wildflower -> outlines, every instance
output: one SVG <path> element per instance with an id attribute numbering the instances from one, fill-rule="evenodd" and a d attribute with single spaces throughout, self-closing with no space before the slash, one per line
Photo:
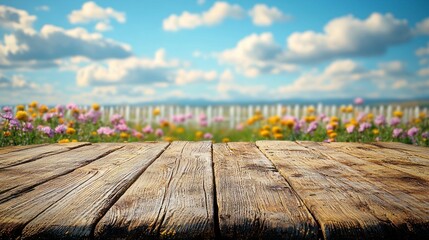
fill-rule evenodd
<path id="1" fill-rule="evenodd" d="M 159 128 L 157 130 L 156 128 L 155 135 L 158 137 L 162 137 L 164 134 L 163 130 Z"/>
<path id="2" fill-rule="evenodd" d="M 310 114 L 314 113 L 315 112 L 315 108 L 312 106 L 311 106 L 307 108 L 307 113 Z"/>
<path id="3" fill-rule="evenodd" d="M 265 125 L 261 128 L 264 130 L 265 130 L 269 131 L 271 128 L 269 125 Z"/>
<path id="4" fill-rule="evenodd" d="M 48 136 L 48 137 L 52 138 L 54 135 L 54 130 L 49 127 L 50 126 L 46 126 L 44 127 L 40 130 Z"/>
<path id="5" fill-rule="evenodd" d="M 55 133 L 60 134 L 64 134 L 66 132 L 67 128 L 67 126 L 63 124 L 59 125 L 55 128 Z"/>
<path id="6" fill-rule="evenodd" d="M 336 136 L 337 138 L 337 133 L 335 132 L 331 132 L 329 135 L 330 139 L 335 139 Z"/>
<path id="7" fill-rule="evenodd" d="M 419 114 L 419 118 L 422 120 L 426 118 L 426 113 L 424 112 L 420 112 Z"/>
<path id="8" fill-rule="evenodd" d="M 267 130 L 261 130 L 260 133 L 261 136 L 264 137 L 269 137 L 270 136 L 270 132 Z"/>
<path id="9" fill-rule="evenodd" d="M 362 105 L 364 102 L 364 100 L 362 98 L 358 97 L 354 99 L 354 104 L 358 105 Z"/>
<path id="10" fill-rule="evenodd" d="M 100 105 L 96 103 L 92 104 L 92 109 L 95 111 L 99 111 L 100 109 Z"/>
<path id="11" fill-rule="evenodd" d="M 13 116 L 11 112 L 5 112 L 4 114 L 0 114 L 0 118 L 1 117 L 7 120 L 12 120 L 13 118 Z"/>
<path id="12" fill-rule="evenodd" d="M 62 139 L 57 142 L 59 143 L 68 143 L 71 141 L 68 139 Z"/>
<path id="13" fill-rule="evenodd" d="M 18 112 L 19 111 L 24 111 L 25 109 L 26 108 L 22 105 L 18 105 L 16 107 Z"/>
<path id="14" fill-rule="evenodd" d="M 142 133 L 137 131 L 133 130 L 133 134 L 132 135 L 137 138 L 142 139 L 144 136 Z"/>
<path id="15" fill-rule="evenodd" d="M 379 115 L 379 117 L 378 115 L 374 121 L 375 125 L 380 126 L 381 126 L 385 125 L 386 121 L 385 117 L 383 115 Z"/>
<path id="16" fill-rule="evenodd" d="M 6 137 L 8 137 L 12 135 L 10 131 L 5 131 L 4 133 L 3 131 L 3 136 Z"/>
<path id="17" fill-rule="evenodd" d="M 66 133 L 69 135 L 72 135 L 76 133 L 76 130 L 74 128 L 70 127 L 66 129 Z"/>
<path id="18" fill-rule="evenodd" d="M 223 138 L 222 141 L 223 143 L 227 143 L 231 141 L 230 140 L 229 138 Z"/>
<path id="19" fill-rule="evenodd" d="M 114 127 L 115 129 L 122 132 L 130 130 L 129 129 L 129 128 L 125 123 L 121 123 L 117 125 Z"/>
<path id="20" fill-rule="evenodd" d="M 395 117 L 402 118 L 403 114 L 404 113 L 398 110 L 396 112 L 395 110 L 393 114 Z"/>
<path id="21" fill-rule="evenodd" d="M 176 123 L 184 123 L 186 121 L 186 117 L 184 115 L 180 114 L 179 115 L 175 115 L 171 118 L 173 118 L 173 122 Z"/>
<path id="22" fill-rule="evenodd" d="M 207 133 L 204 134 L 203 138 L 206 139 L 212 139 L 213 137 L 213 135 L 212 134 L 207 132 Z"/>
<path id="23" fill-rule="evenodd" d="M 330 120 L 332 122 L 338 122 L 339 120 L 339 118 L 335 116 L 332 116 Z"/>
<path id="24" fill-rule="evenodd" d="M 391 120 L 390 125 L 394 127 L 401 123 L 401 119 L 397 117 L 393 117 Z"/>
<path id="25" fill-rule="evenodd" d="M 115 131 L 113 131 L 115 130 L 108 127 L 100 127 L 97 131 L 98 134 L 101 135 L 113 135 Z"/>
<path id="26" fill-rule="evenodd" d="M 368 120 L 372 120 L 374 118 L 374 114 L 372 113 L 368 113 L 367 116 L 366 116 Z"/>
<path id="27" fill-rule="evenodd" d="M 202 138 L 203 136 L 203 132 L 202 131 L 198 131 L 195 133 L 195 137 L 198 139 Z"/>
<path id="28" fill-rule="evenodd" d="M 28 119 L 28 115 L 26 111 L 23 111 L 21 110 L 17 112 L 15 118 L 18 120 L 23 121 L 27 121 Z"/>
<path id="29" fill-rule="evenodd" d="M 120 134 L 120 138 L 125 139 L 129 138 L 129 134 L 126 132 L 121 132 Z"/>
<path id="30" fill-rule="evenodd" d="M 28 132 L 33 131 L 34 128 L 31 122 L 25 122 L 23 125 L 23 130 L 24 132 Z"/>
<path id="31" fill-rule="evenodd" d="M 146 134 L 150 134 L 153 133 L 154 130 L 153 129 L 151 126 L 152 125 L 148 125 L 142 129 L 142 132 Z"/>
<path id="32" fill-rule="evenodd" d="M 55 114 L 53 113 L 45 113 L 43 117 L 44 121 L 48 121 L 46 122 L 50 121 L 54 116 L 55 118 Z"/>
<path id="33" fill-rule="evenodd" d="M 281 133 L 276 133 L 275 135 L 274 133 L 274 138 L 278 140 L 281 139 L 283 139 L 283 134 Z"/>
<path id="34" fill-rule="evenodd" d="M 275 125 L 272 129 L 272 133 L 274 134 L 278 134 L 282 132 L 282 129 L 280 127 L 276 126 Z"/>
<path id="35" fill-rule="evenodd" d="M 110 118 L 110 122 L 115 125 L 119 123 L 121 119 L 122 121 L 123 117 L 123 116 L 119 114 L 113 114 Z"/>
<path id="36" fill-rule="evenodd" d="M 9 122 L 10 129 L 11 128 L 20 128 L 21 126 L 20 121 L 19 121 L 16 119 L 11 119 Z"/>
<path id="37" fill-rule="evenodd" d="M 96 136 L 97 134 L 97 132 L 96 131 L 92 131 L 91 134 L 92 136 Z"/>
<path id="38" fill-rule="evenodd" d="M 345 112 L 348 113 L 352 113 L 353 112 L 353 108 L 350 104 L 348 107 L 347 105 Z"/>
<path id="39" fill-rule="evenodd" d="M 312 133 L 317 129 L 318 125 L 319 124 L 315 121 L 314 121 L 310 123 L 306 131 L 307 134 L 311 134 Z"/>
<path id="40" fill-rule="evenodd" d="M 193 118 L 193 114 L 192 113 L 188 113 L 184 116 L 188 119 L 192 119 Z"/>
<path id="41" fill-rule="evenodd" d="M 219 122 L 217 123 L 222 122 L 224 121 L 224 117 L 222 116 L 218 116 L 214 117 L 214 122 Z"/>
<path id="42" fill-rule="evenodd" d="M 419 130 L 418 128 L 414 127 L 413 127 L 407 131 L 407 135 L 411 138 L 414 138 L 417 134 Z"/>
<path id="43" fill-rule="evenodd" d="M 353 132 L 354 132 L 355 127 L 356 126 L 351 124 L 347 126 L 346 130 L 349 134 Z"/>
<path id="44" fill-rule="evenodd" d="M 79 141 L 76 139 L 72 139 L 71 143 L 72 142 L 74 143 L 77 142 Z"/>
<path id="45" fill-rule="evenodd" d="M 154 108 L 152 113 L 154 116 L 158 116 L 160 113 L 161 112 L 159 108 L 155 108 L 155 110 Z"/>
<path id="46" fill-rule="evenodd" d="M 361 111 L 358 115 L 357 119 L 356 120 L 357 122 L 361 122 L 365 121 L 366 117 L 366 113 L 362 112 Z"/>
<path id="47" fill-rule="evenodd" d="M 359 130 L 357 131 L 362 132 L 363 132 L 367 129 L 371 128 L 371 124 L 366 122 L 362 123 L 359 125 Z"/>
<path id="48" fill-rule="evenodd" d="M 244 129 L 244 125 L 241 123 L 236 126 L 236 130 L 241 131 Z"/>
<path id="49" fill-rule="evenodd" d="M 168 121 L 165 119 L 161 119 L 160 122 L 160 126 L 163 127 L 168 127 L 170 125 L 169 121 Z"/>
<path id="50" fill-rule="evenodd" d="M 59 104 L 59 106 L 58 104 L 55 108 L 57 113 L 62 113 L 60 114 L 64 113 L 65 107 L 64 106 Z"/>
<path id="51" fill-rule="evenodd" d="M 78 109 L 78 106 L 77 105 L 73 103 L 68 103 L 70 104 L 67 104 L 66 108 L 70 110 L 77 109 Z"/>
<path id="52" fill-rule="evenodd" d="M 393 138 L 397 138 L 402 134 L 403 130 L 404 129 L 398 128 L 396 128 L 394 129 L 392 134 Z"/>
<path id="53" fill-rule="evenodd" d="M 421 135 L 423 139 L 428 139 L 429 137 L 429 131 L 427 131 L 421 134 Z"/>
<path id="54" fill-rule="evenodd" d="M 307 116 L 305 117 L 305 121 L 308 123 L 310 123 L 316 120 L 316 118 L 313 114 L 312 116 Z"/>
<path id="55" fill-rule="evenodd" d="M 4 106 L 2 110 L 6 113 L 11 113 L 12 112 L 12 108 L 8 106 L 5 106 L 5 108 Z"/>
<path id="56" fill-rule="evenodd" d="M 91 110 L 85 114 L 84 116 L 87 122 L 87 120 L 94 122 L 92 123 L 97 123 L 97 122 L 100 118 L 102 113 L 99 111 L 95 110 Z M 122 118 L 121 120 L 123 120 Z"/>
<path id="57" fill-rule="evenodd" d="M 41 105 L 39 108 L 39 113 L 43 114 L 44 113 L 48 112 L 49 109 L 48 108 L 46 105 Z"/>
<path id="58" fill-rule="evenodd" d="M 280 121 L 280 117 L 278 116 L 272 116 L 268 118 L 268 122 L 273 125 L 278 123 Z"/>
<path id="59" fill-rule="evenodd" d="M 38 102 L 34 101 L 32 101 L 29 105 L 29 107 L 33 108 L 37 108 L 38 104 Z"/>
<path id="60" fill-rule="evenodd" d="M 378 135 L 379 133 L 379 129 L 373 129 L 372 132 L 374 135 Z"/>
<path id="61" fill-rule="evenodd" d="M 171 142 L 174 140 L 173 137 L 171 137 L 167 136 L 163 138 L 164 141 Z"/>

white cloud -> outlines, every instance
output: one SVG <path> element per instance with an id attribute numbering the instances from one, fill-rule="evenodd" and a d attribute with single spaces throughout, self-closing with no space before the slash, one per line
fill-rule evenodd
<path id="1" fill-rule="evenodd" d="M 97 5 L 95 2 L 90 1 L 83 4 L 81 9 L 72 11 L 72 12 L 68 17 L 69 21 L 73 24 L 82 23 L 86 23 L 94 21 L 107 21 L 111 19 L 115 19 L 118 23 L 125 23 L 126 20 L 125 13 L 116 11 L 112 8 L 108 7 L 109 8 L 103 8 Z"/>
<path id="2" fill-rule="evenodd" d="M 240 6 L 235 4 L 233 5 L 226 2 L 219 2 L 214 3 L 212 7 L 208 11 L 201 13 L 190 13 L 186 11 L 179 15 L 172 14 L 168 18 L 164 19 L 163 24 L 163 29 L 166 31 L 177 31 L 183 29 L 191 29 L 202 26 L 210 26 L 218 24 L 228 18 L 242 18 L 245 14 L 244 10 Z"/>
<path id="3" fill-rule="evenodd" d="M 17 9 L 12 7 L 4 6 L 0 5 L 0 27 L 13 30 L 20 30 L 25 32 L 29 34 L 33 34 L 35 31 L 32 26 L 35 20 L 37 19 L 36 16 L 31 15 L 27 12 L 23 10 Z"/>
<path id="4" fill-rule="evenodd" d="M 423 68 L 418 71 L 418 75 L 421 76 L 426 77 L 424 76 L 429 76 L 429 67 L 427 68 Z"/>
<path id="5" fill-rule="evenodd" d="M 429 55 L 429 42 L 428 42 L 426 47 L 423 47 L 416 50 L 416 55 L 422 57 L 420 56 L 424 56 Z"/>
<path id="6" fill-rule="evenodd" d="M 219 76 L 219 82 L 216 87 L 216 89 L 219 94 L 218 99 L 229 99 L 233 97 L 238 98 L 241 96 L 246 98 L 251 97 L 257 97 L 267 89 L 266 85 L 259 85 L 239 84 L 235 82 L 235 78 L 233 74 L 230 70 L 226 70 Z"/>
<path id="7" fill-rule="evenodd" d="M 287 40 L 287 45 L 288 49 L 287 56 L 290 61 L 312 61 L 323 60 L 341 57 L 362 56 L 381 55 L 391 46 L 406 42 L 410 40 L 412 36 L 411 31 L 406 20 L 397 19 L 391 14 L 372 13 L 367 19 L 363 20 L 358 19 L 350 15 L 332 20 L 324 27 L 324 33 L 317 33 L 312 31 L 300 32 L 296 32 L 290 35 Z"/>
<path id="8" fill-rule="evenodd" d="M 50 10 L 50 7 L 46 5 L 40 5 L 42 6 L 37 6 L 36 9 L 38 11 L 42 11 L 46 12 Z"/>
<path id="9" fill-rule="evenodd" d="M 112 26 L 108 23 L 104 22 L 100 22 L 96 24 L 95 29 L 96 30 L 101 32 L 108 31 L 112 30 Z"/>
<path id="10" fill-rule="evenodd" d="M 259 35 L 255 34 L 246 37 L 238 42 L 235 48 L 226 50 L 219 54 L 218 57 L 219 61 L 224 64 L 229 64 L 235 66 L 236 71 L 250 77 L 254 77 L 264 73 L 277 74 L 283 72 L 288 72 L 296 70 L 296 66 L 287 62 L 285 58 L 284 51 L 281 46 L 275 43 L 272 33 L 263 33 Z"/>
<path id="11" fill-rule="evenodd" d="M 420 22 L 416 24 L 416 29 L 415 29 L 417 34 L 428 35 L 429 35 L 429 18 L 427 18 L 425 19 Z"/>
<path id="12" fill-rule="evenodd" d="M 407 85 L 407 81 L 403 79 L 400 80 L 396 81 L 395 81 L 392 87 L 395 89 L 399 89 L 403 88 Z"/>
<path id="13" fill-rule="evenodd" d="M 279 22 L 284 21 L 289 19 L 290 17 L 281 12 L 278 8 L 274 7 L 271 7 L 271 8 L 264 4 L 257 4 L 248 12 L 251 17 L 254 24 L 258 26 L 269 26 L 273 24 L 275 22 Z"/>
<path id="14" fill-rule="evenodd" d="M 199 5 L 203 5 L 205 2 L 205 0 L 197 0 L 197 4 Z"/>
<path id="15" fill-rule="evenodd" d="M 215 71 L 207 71 L 207 72 L 199 70 L 189 70 L 179 69 L 177 73 L 175 81 L 177 85 L 183 85 L 194 82 L 203 81 L 212 81 L 216 79 L 217 77 L 217 72 Z"/>
<path id="16" fill-rule="evenodd" d="M 116 42 L 110 39 L 106 39 L 100 33 L 90 33 L 82 28 L 76 28 L 67 30 L 53 25 L 46 25 L 37 33 L 29 34 L 22 31 L 17 31 L 14 33 L 5 35 L 2 43 L 0 40 L 0 68 L 31 68 L 50 67 L 58 65 L 58 60 L 65 58 L 80 56 L 94 60 L 98 60 L 112 58 L 123 58 L 131 55 L 131 49 L 128 45 Z"/>
<path id="17" fill-rule="evenodd" d="M 146 58 L 131 57 L 124 59 L 107 60 L 106 64 L 98 63 L 93 63 L 78 70 L 76 80 L 78 86 L 98 85 L 115 84 L 145 84 L 149 83 L 173 81 L 174 79 L 174 74 L 173 69 L 180 66 L 182 63 L 177 60 L 167 60 L 165 50 L 161 49 L 156 52 L 154 59 Z"/>

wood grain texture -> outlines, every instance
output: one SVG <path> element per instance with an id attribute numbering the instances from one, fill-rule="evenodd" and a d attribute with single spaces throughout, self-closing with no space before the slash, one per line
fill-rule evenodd
<path id="1" fill-rule="evenodd" d="M 26 149 L 38 147 L 43 146 L 49 145 L 47 144 L 34 144 L 32 145 L 24 145 L 12 146 L 0 147 L 0 155 L 12 152 L 19 151 Z"/>
<path id="2" fill-rule="evenodd" d="M 96 223 L 107 211 L 112 205 L 153 161 L 161 154 L 168 145 L 168 143 L 143 143 L 127 144 L 122 148 L 92 163 L 77 169 L 75 171 L 89 174 L 93 173 L 97 175 L 87 180 L 76 179 L 73 175 L 65 175 L 62 181 L 67 182 L 79 181 L 81 184 L 50 206 L 27 224 L 23 230 L 21 237 L 24 239 L 32 239 L 37 238 L 52 239 L 59 236 L 63 239 L 89 238 L 91 235 Z"/>
<path id="3" fill-rule="evenodd" d="M 344 152 L 350 155 L 360 158 L 369 162 L 384 166 L 387 168 L 395 169 L 428 181 L 429 181 L 429 160 L 422 157 L 398 150 L 393 149 L 389 148 L 385 148 L 369 144 L 357 143 L 331 143 L 333 144 L 326 145 L 339 151 Z M 429 148 L 425 150 L 429 152 Z"/>
<path id="4" fill-rule="evenodd" d="M 5 201 L 17 195 L 29 190 L 33 187 L 57 177 L 68 173 L 101 157 L 123 146 L 123 144 L 107 144 L 95 144 L 68 151 L 54 155 L 48 156 L 31 162 L 2 169 L 0 169 L 0 191 L 0 203 Z"/>
<path id="5" fill-rule="evenodd" d="M 281 238 L 290 239 L 317 239 L 318 226 L 304 205 L 288 184 L 271 163 L 256 147 L 254 143 L 229 143 L 227 144 L 213 144 L 213 151 L 215 178 L 219 216 L 219 222 L 221 238 L 226 239 L 266 239 L 270 238 L 277 239 Z"/>
<path id="6" fill-rule="evenodd" d="M 18 152 L 15 147 L 13 151 L 0 154 L 0 169 L 1 169 L 33 161 L 41 158 L 47 156 L 49 156 L 69 151 L 69 150 L 92 144 L 87 142 L 78 142 L 76 143 L 58 144 L 54 144 L 35 147 L 26 147 L 22 146 L 22 150 L 21 148 Z"/>
<path id="7" fill-rule="evenodd" d="M 97 225 L 95 232 L 96 237 L 102 239 L 110 238 L 131 239 L 145 238 L 174 239 L 214 239 L 214 193 L 211 148 L 211 142 L 173 142 L 169 147 L 135 182 L 110 209 Z"/>
<path id="8" fill-rule="evenodd" d="M 362 174 L 351 166 L 339 162 L 339 157 L 345 162 L 352 160 L 358 161 L 352 156 L 344 154 L 339 156 L 334 154 L 335 150 L 328 153 L 334 155 L 333 157 L 312 147 L 303 146 L 294 142 L 278 141 L 258 141 L 257 145 L 276 166 L 279 171 L 288 181 L 310 210 L 319 223 L 326 239 L 355 239 L 359 238 L 370 239 L 399 239 L 419 237 L 429 232 L 413 231 L 412 226 L 398 225 L 400 217 L 409 217 L 412 210 L 408 209 L 407 203 L 401 202 L 401 198 L 365 178 Z M 422 206 L 421 210 L 427 210 L 426 206 Z M 416 219 L 421 220 L 422 213 Z M 414 226 L 423 227 L 420 223 Z"/>
<path id="9" fill-rule="evenodd" d="M 427 147 L 415 146 L 413 145 L 396 142 L 377 142 L 372 144 L 380 147 L 388 149 L 392 149 L 405 152 L 406 153 L 424 158 L 428 160 L 429 162 L 429 152 Z"/>

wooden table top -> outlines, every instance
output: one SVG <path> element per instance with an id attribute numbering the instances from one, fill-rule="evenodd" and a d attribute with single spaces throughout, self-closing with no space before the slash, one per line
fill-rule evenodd
<path id="1" fill-rule="evenodd" d="M 271 141 L 259 141 L 255 143 L 178 142 L 112 143 L 80 143 L 22 146 L 0 148 L 0 239 L 54 239 L 58 238 L 137 239 L 366 239 L 429 239 L 429 148 L 420 147 L 398 143 L 330 143 Z"/>

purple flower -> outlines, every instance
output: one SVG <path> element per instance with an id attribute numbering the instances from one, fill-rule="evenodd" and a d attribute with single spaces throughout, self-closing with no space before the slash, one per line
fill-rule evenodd
<path id="1" fill-rule="evenodd" d="M 374 121 L 375 125 L 380 126 L 385 125 L 386 121 L 385 117 L 383 115 L 379 115 L 379 117 L 378 115 Z"/>
<path id="2" fill-rule="evenodd" d="M 390 125 L 394 127 L 400 124 L 401 123 L 401 119 L 397 117 L 393 117 L 391 120 Z"/>
<path id="3" fill-rule="evenodd" d="M 393 135 L 392 133 L 393 138 L 397 138 L 402 134 L 403 130 L 404 129 L 399 128 L 395 128 L 393 131 Z"/>
<path id="4" fill-rule="evenodd" d="M 71 110 L 76 109 L 79 107 L 77 105 L 73 103 L 69 103 L 68 105 L 67 103 L 67 107 L 66 105 L 67 109 Z"/>
<path id="5" fill-rule="evenodd" d="M 122 131 L 128 131 L 128 129 L 129 129 L 127 125 L 123 123 L 121 123 L 115 126 L 116 131 L 117 130 Z"/>
<path id="6" fill-rule="evenodd" d="M 0 114 L 1 117 L 7 120 L 12 120 L 13 118 L 13 114 L 10 112 L 5 112 L 4 114 Z"/>
<path id="7" fill-rule="evenodd" d="M 6 107 L 3 107 L 3 111 L 6 113 L 11 113 L 12 112 L 12 108 L 8 106 L 4 106 Z"/>
<path id="8" fill-rule="evenodd" d="M 55 128 L 55 133 L 60 134 L 64 134 L 66 132 L 67 128 L 67 126 L 63 124 L 59 125 Z"/>
<path id="9" fill-rule="evenodd" d="M 212 139 L 213 137 L 214 136 L 210 133 L 205 133 L 203 137 L 205 138 L 203 139 Z"/>
<path id="10" fill-rule="evenodd" d="M 366 122 L 362 123 L 359 125 L 359 130 L 357 131 L 362 132 L 363 132 L 367 129 L 371 128 L 371 124 Z"/>
<path id="11" fill-rule="evenodd" d="M 353 132 L 354 132 L 355 126 L 353 125 L 349 125 L 346 129 L 346 130 L 349 134 Z"/>
<path id="12" fill-rule="evenodd" d="M 158 137 L 162 137 L 164 134 L 163 130 L 159 128 L 157 130 L 156 128 L 155 135 Z"/>
<path id="13" fill-rule="evenodd" d="M 85 115 L 81 113 L 81 114 L 78 115 L 77 119 L 78 121 L 83 123 L 87 121 L 87 119 L 86 115 Z"/>
<path id="14" fill-rule="evenodd" d="M 44 121 L 49 121 L 55 116 L 57 115 L 54 113 L 45 113 L 43 117 Z"/>
<path id="15" fill-rule="evenodd" d="M 154 133 L 153 132 L 154 130 L 153 129 L 150 125 L 148 125 L 142 129 L 142 132 L 146 134 Z"/>
<path id="16" fill-rule="evenodd" d="M 101 112 L 99 111 L 95 111 L 91 109 L 90 111 L 85 114 L 85 116 L 86 120 L 90 120 L 91 121 L 95 124 L 100 118 L 101 116 Z"/>
<path id="17" fill-rule="evenodd" d="M 115 114 L 110 117 L 110 122 L 115 125 L 118 124 L 121 119 L 123 119 L 123 117 L 119 114 Z"/>
<path id="18" fill-rule="evenodd" d="M 429 137 L 429 131 L 425 131 L 427 132 L 422 133 L 421 137 L 422 135 L 422 138 L 428 139 Z"/>
<path id="19" fill-rule="evenodd" d="M 34 129 L 32 123 L 30 122 L 25 122 L 23 125 L 23 131 L 28 132 L 32 131 Z"/>
<path id="20" fill-rule="evenodd" d="M 56 108 L 57 113 L 64 113 L 65 107 L 62 105 L 57 105 Z"/>
<path id="21" fill-rule="evenodd" d="M 319 124 L 315 121 L 314 121 L 310 123 L 306 131 L 307 134 L 311 134 L 312 133 L 317 129 L 318 125 Z"/>
<path id="22" fill-rule="evenodd" d="M 97 131 L 98 134 L 101 135 L 110 135 L 114 134 L 115 131 L 109 127 L 100 127 Z"/>
<path id="23" fill-rule="evenodd" d="M 178 123 L 184 123 L 186 121 L 186 117 L 184 115 L 180 114 L 178 115 L 174 115 L 173 118 L 173 122 Z"/>
<path id="24" fill-rule="evenodd" d="M 414 127 L 413 127 L 407 131 L 407 135 L 411 138 L 414 138 L 417 134 L 419 130 L 418 128 Z"/>
<path id="25" fill-rule="evenodd" d="M 12 118 L 9 122 L 10 125 L 8 126 L 11 128 L 20 128 L 21 126 L 20 121 L 16 119 Z"/>
<path id="26" fill-rule="evenodd" d="M 50 126 L 46 126 L 42 128 L 41 131 L 42 132 L 48 136 L 50 138 L 52 138 L 54 135 L 54 130 L 49 127 Z"/>

